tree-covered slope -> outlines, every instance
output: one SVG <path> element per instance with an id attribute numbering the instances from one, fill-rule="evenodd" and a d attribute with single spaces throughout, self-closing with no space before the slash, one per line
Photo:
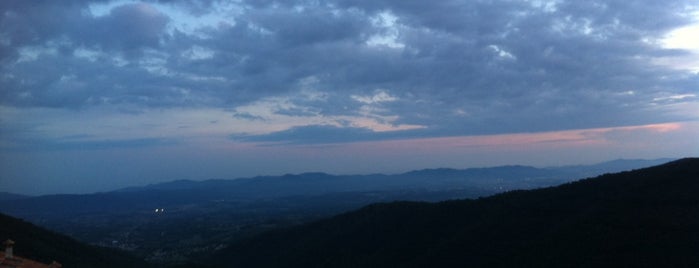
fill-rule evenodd
<path id="1" fill-rule="evenodd" d="M 0 213 L 0 238 L 3 242 L 8 239 L 15 241 L 14 254 L 21 257 L 27 258 L 45 263 L 50 263 L 54 260 L 62 264 L 63 267 L 148 267 L 147 263 L 126 253 L 116 250 L 96 247 L 87 245 L 79 242 L 66 236 L 49 231 L 24 221 Z"/>
<path id="2" fill-rule="evenodd" d="M 372 205 L 359 210 L 298 227 L 267 233 L 231 246 L 219 254 L 211 263 L 224 267 L 506 267 L 699 267 L 699 158 L 688 158 L 649 168 L 596 177 L 545 189 L 510 192 L 486 198 L 435 203 L 400 202 Z"/>

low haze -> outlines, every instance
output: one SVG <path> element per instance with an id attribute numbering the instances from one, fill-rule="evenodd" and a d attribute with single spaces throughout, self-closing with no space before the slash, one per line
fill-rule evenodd
<path id="1" fill-rule="evenodd" d="M 445 167 L 458 168 L 512 164 L 543 166 L 592 163 L 621 158 L 676 158 L 696 155 L 699 149 L 699 4 L 695 1 L 341 1 L 17 1 L 0 1 L 0 191 L 28 194 L 85 193 L 180 179 L 197 180 L 318 171 L 339 174 L 395 173 L 424 168 Z"/>

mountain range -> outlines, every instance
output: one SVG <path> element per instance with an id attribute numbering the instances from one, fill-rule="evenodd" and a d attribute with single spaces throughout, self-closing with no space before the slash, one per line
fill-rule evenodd
<path id="1" fill-rule="evenodd" d="M 168 264 L 188 263 L 192 260 L 203 264 L 211 255 L 235 241 L 239 241 L 270 230 L 299 225 L 378 202 L 383 203 L 399 200 L 435 202 L 445 200 L 478 198 L 513 190 L 532 189 L 558 185 L 580 178 L 667 163 L 667 159 L 652 160 L 617 160 L 594 165 L 539 168 L 523 166 L 509 166 L 463 169 L 426 169 L 391 175 L 378 174 L 366 175 L 331 175 L 323 173 L 290 174 L 279 176 L 263 176 L 236 180 L 178 181 L 121 189 L 109 192 L 78 195 L 51 195 L 34 197 L 6 194 L 6 198 L 0 198 L 0 211 L 67 235 L 90 244 L 122 249 L 155 263 Z"/>
<path id="2" fill-rule="evenodd" d="M 688 158 L 653 167 L 613 174 L 607 174 L 554 187 L 532 190 L 519 190 L 472 200 L 454 200 L 435 203 L 413 202 L 395 202 L 370 205 L 361 209 L 300 226 L 268 232 L 234 244 L 214 255 L 212 265 L 223 267 L 695 267 L 699 266 L 699 164 L 699 158 Z"/>
<path id="3" fill-rule="evenodd" d="M 279 176 L 265 176 L 228 180 L 221 179 L 200 181 L 181 180 L 138 187 L 131 187 L 108 192 L 89 194 L 62 194 L 31 197 L 6 193 L 0 194 L 0 211 L 18 217 L 38 223 L 69 217 L 78 217 L 82 215 L 115 214 L 146 212 L 160 208 L 169 208 L 171 213 L 195 206 L 208 206 L 213 203 L 247 203 L 259 201 L 293 197 L 320 197 L 337 194 L 360 193 L 371 193 L 378 198 L 367 201 L 374 202 L 406 199 L 413 200 L 436 201 L 455 198 L 473 198 L 510 190 L 538 188 L 555 185 L 581 178 L 660 164 L 670 159 L 657 159 L 655 160 L 617 160 L 593 165 L 538 168 L 523 166 L 505 166 L 485 168 L 455 169 L 427 169 L 392 175 L 377 174 L 367 175 L 332 175 L 321 173 L 290 174 Z M 368 204 L 363 202 L 358 205 Z"/>

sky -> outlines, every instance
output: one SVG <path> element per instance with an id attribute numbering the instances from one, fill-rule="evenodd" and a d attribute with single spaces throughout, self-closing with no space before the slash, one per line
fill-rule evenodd
<path id="1" fill-rule="evenodd" d="M 699 151 L 699 2 L 693 0 L 589 0 L 426 1 L 416 0 L 215 1 L 100 1 L 82 0 L 46 1 L 0 0 L 0 191 L 28 194 L 85 193 L 181 179 L 232 178 L 315 171 L 336 174 L 395 173 L 417 169 L 443 167 L 460 168 L 514 164 L 545 166 L 592 163 L 621 158 L 695 157 Z"/>

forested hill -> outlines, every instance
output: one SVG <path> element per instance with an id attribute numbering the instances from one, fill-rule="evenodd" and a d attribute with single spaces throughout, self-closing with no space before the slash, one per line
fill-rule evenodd
<path id="1" fill-rule="evenodd" d="M 544 189 L 510 192 L 476 200 L 449 201 L 437 203 L 401 202 L 372 205 L 359 210 L 298 227 L 267 233 L 231 246 L 218 254 L 213 264 L 224 267 L 699 267 L 699 158 L 686 158 L 658 166 L 638 170 L 605 175 Z"/>
<path id="2" fill-rule="evenodd" d="M 150 266 L 146 262 L 119 250 L 103 248 L 86 245 L 64 235 L 58 234 L 33 225 L 33 224 L 0 213 L 0 238 L 3 241 L 10 239 L 16 243 L 13 250 L 15 255 L 46 263 L 57 261 L 64 267 L 146 267 Z"/>

